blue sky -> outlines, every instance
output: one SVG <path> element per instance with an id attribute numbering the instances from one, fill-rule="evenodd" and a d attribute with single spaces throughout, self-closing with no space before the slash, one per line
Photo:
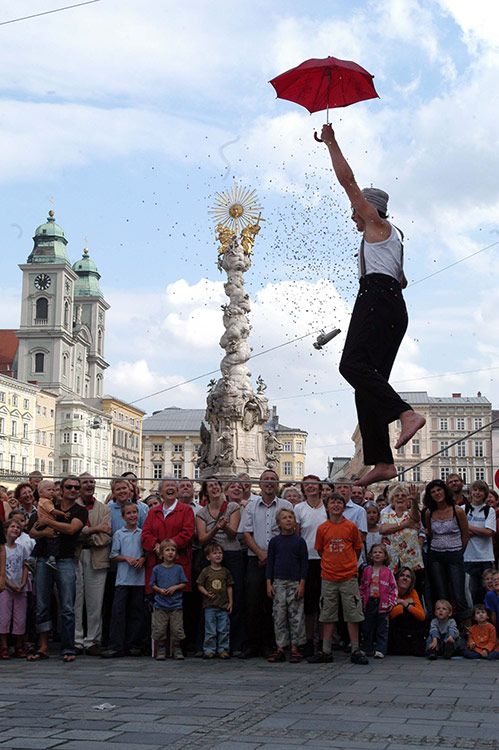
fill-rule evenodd
<path id="1" fill-rule="evenodd" d="M 218 367 L 223 285 L 216 267 L 216 243 L 208 210 L 216 192 L 229 189 L 235 180 L 257 190 L 265 219 L 246 281 L 252 298 L 252 344 L 256 352 L 321 328 L 346 327 L 356 288 L 354 254 L 359 241 L 348 218 L 348 202 L 333 182 L 326 151 L 311 139 L 324 117 L 276 98 L 267 80 L 308 58 L 330 55 L 355 60 L 373 73 L 380 98 L 331 113 L 339 141 L 361 184 L 377 184 L 390 192 L 393 220 L 406 231 L 407 276 L 414 282 L 499 239 L 499 158 L 496 97 L 499 64 L 496 34 L 499 6 L 492 0 L 471 4 L 457 0 L 389 0 L 365 2 L 208 2 L 174 3 L 132 0 L 103 0 L 93 5 L 1 27 L 0 174 L 3 207 L 1 327 L 16 327 L 19 319 L 20 271 L 16 268 L 30 253 L 33 231 L 52 206 L 69 240 L 69 255 L 76 261 L 86 243 L 102 274 L 102 287 L 110 304 L 106 350 L 109 363 L 106 390 L 131 401 Z M 496 302 L 498 246 L 406 290 L 411 324 L 392 377 L 400 390 L 428 390 L 432 395 L 475 394 L 478 389 L 498 405 L 498 359 Z M 309 431 L 309 469 L 325 473 L 327 456 L 349 454 L 355 419 L 352 394 L 337 372 L 342 336 L 321 353 L 313 351 L 311 336 L 256 360 L 251 366 L 254 376 L 262 373 L 282 421 Z M 170 405 L 203 406 L 208 378 L 140 403 L 148 411 Z M 45 0 L 2 2 L 1 21 L 63 5 Z"/>

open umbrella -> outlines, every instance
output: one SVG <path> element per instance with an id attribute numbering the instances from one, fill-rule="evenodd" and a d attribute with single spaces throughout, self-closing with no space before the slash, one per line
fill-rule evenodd
<path id="1" fill-rule="evenodd" d="M 277 97 L 292 101 L 305 107 L 311 113 L 327 109 L 327 123 L 329 123 L 329 108 L 343 107 L 360 101 L 378 97 L 373 82 L 373 75 L 354 62 L 340 59 L 330 56 L 323 59 L 310 59 L 270 80 L 277 93 Z M 316 133 L 313 134 L 316 140 L 320 141 Z"/>

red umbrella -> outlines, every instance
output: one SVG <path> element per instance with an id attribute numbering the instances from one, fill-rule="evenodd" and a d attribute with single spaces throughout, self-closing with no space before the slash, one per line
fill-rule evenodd
<path id="1" fill-rule="evenodd" d="M 276 91 L 278 98 L 289 100 L 304 106 L 311 113 L 326 109 L 329 123 L 329 108 L 343 107 L 360 101 L 378 97 L 373 82 L 373 76 L 363 68 L 354 62 L 343 60 L 331 56 L 323 59 L 310 59 L 278 76 L 270 81 Z"/>

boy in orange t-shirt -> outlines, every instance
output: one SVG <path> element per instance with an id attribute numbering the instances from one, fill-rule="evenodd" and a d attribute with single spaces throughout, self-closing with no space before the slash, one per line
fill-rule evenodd
<path id="1" fill-rule="evenodd" d="M 335 622 L 339 620 L 338 609 L 340 595 L 345 623 L 346 621 L 351 644 L 351 662 L 357 664 L 369 664 L 368 660 L 364 652 L 359 649 L 359 624 L 364 618 L 358 584 L 358 559 L 363 546 L 361 535 L 356 525 L 344 517 L 345 499 L 339 493 L 333 493 L 327 502 L 328 520 L 317 528 L 315 547 L 321 558 L 321 607 L 319 620 L 323 627 L 323 649 L 307 661 L 311 663 L 325 663 L 332 662 L 332 641 Z"/>

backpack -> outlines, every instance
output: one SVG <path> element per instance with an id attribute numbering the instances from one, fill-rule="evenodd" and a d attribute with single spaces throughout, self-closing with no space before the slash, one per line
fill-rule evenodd
<path id="1" fill-rule="evenodd" d="M 483 512 L 485 521 L 488 517 L 488 516 L 491 506 L 490 506 L 486 503 L 480 508 L 480 512 Z M 467 502 L 464 507 L 466 515 L 468 516 L 470 512 L 471 511 L 476 507 L 472 505 L 473 504 Z"/>

